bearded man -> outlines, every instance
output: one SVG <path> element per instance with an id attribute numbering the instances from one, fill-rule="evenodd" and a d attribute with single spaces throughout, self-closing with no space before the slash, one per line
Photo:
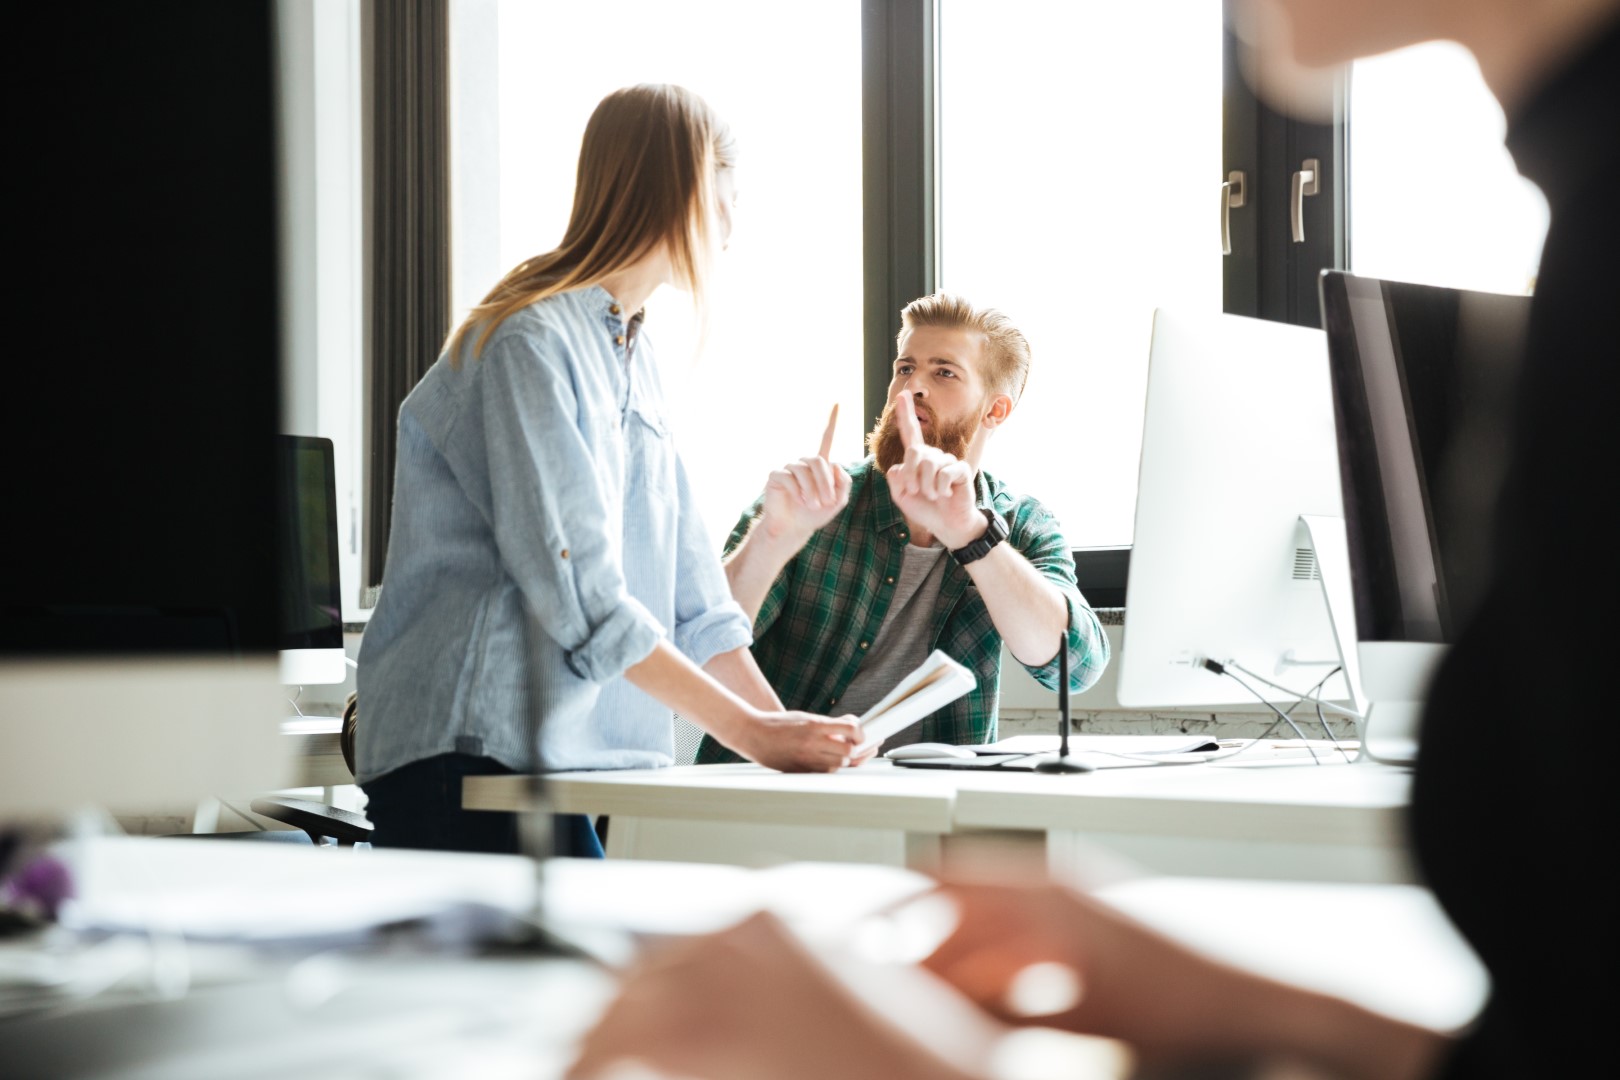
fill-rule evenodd
<path id="1" fill-rule="evenodd" d="M 863 714 L 937 647 L 975 673 L 976 689 L 886 742 L 885 748 L 917 741 L 967 745 L 995 740 L 1002 646 L 1043 685 L 1056 689 L 1062 648 L 1069 650 L 1071 692 L 1094 685 L 1109 659 L 1109 645 L 1099 622 L 1077 587 L 1071 552 L 1055 517 L 1037 500 L 1014 492 L 979 467 L 993 433 L 1008 420 L 1027 382 L 1031 359 L 1028 342 L 1004 314 L 947 293 L 916 299 L 903 310 L 887 406 L 868 438 L 870 457 L 842 468 L 829 461 L 836 409 L 818 453 L 775 471 L 727 541 L 725 567 L 732 594 L 753 621 L 757 662 L 787 708 L 838 714 Z M 699 764 L 740 760 L 706 737 L 696 758 Z"/>

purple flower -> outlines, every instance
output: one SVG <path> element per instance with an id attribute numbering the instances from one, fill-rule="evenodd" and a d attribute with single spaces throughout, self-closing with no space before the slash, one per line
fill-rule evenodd
<path id="1" fill-rule="evenodd" d="M 72 897 L 74 892 L 71 874 L 66 864 L 51 855 L 41 854 L 30 861 L 17 873 L 0 885 L 0 900 L 17 911 L 54 921 L 63 901 Z"/>

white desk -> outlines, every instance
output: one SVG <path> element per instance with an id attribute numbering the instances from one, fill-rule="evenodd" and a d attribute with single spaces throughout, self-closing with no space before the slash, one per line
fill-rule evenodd
<path id="1" fill-rule="evenodd" d="M 1370 764 L 1315 766 L 1294 761 L 1102 770 L 1078 777 L 978 774 L 958 785 L 952 822 L 958 830 L 987 829 L 1045 831 L 1050 860 L 1057 866 L 1083 864 L 1091 847 L 1103 847 L 1148 870 L 1184 875 L 1369 883 L 1403 883 L 1417 880 L 1405 849 L 1404 816 L 1409 787 L 1409 772 Z"/>
<path id="2" fill-rule="evenodd" d="M 1072 777 L 902 769 L 883 761 L 829 775 L 783 775 L 753 765 L 691 766 L 657 770 L 557 774 L 549 778 L 553 808 L 560 812 L 610 815 L 609 856 L 761 866 L 796 859 L 874 862 L 928 869 L 949 856 L 951 847 L 991 835 L 1044 843 L 1052 864 L 1067 867 L 1096 845 L 1160 873 L 1287 880 L 1395 883 L 1414 881 L 1401 830 L 1409 777 L 1406 772 L 1373 765 L 1312 765 L 1289 759 L 1225 764 L 1105 769 Z M 469 809 L 516 810 L 527 804 L 526 782 L 520 777 L 481 777 L 465 781 L 463 803 Z"/>
<path id="3" fill-rule="evenodd" d="M 0 1055 L 9 1076 L 96 1077 L 106 1080 L 242 1080 L 294 1075 L 313 1080 L 385 1075 L 405 1080 L 454 1075 L 547 1077 L 560 1075 L 574 1044 L 613 989 L 601 971 L 578 963 L 391 951 L 307 950 L 260 960 L 245 973 L 241 956 L 199 942 L 250 938 L 265 930 L 318 935 L 472 900 L 514 911 L 526 910 L 536 880 L 531 864 L 513 857 L 404 852 L 335 852 L 246 842 L 128 839 L 91 842 L 81 863 L 83 916 L 91 923 L 117 925 L 134 913 L 155 931 L 89 947 L 100 963 L 129 961 L 128 985 L 82 1003 L 0 1023 Z M 1459 1027 L 1477 1012 L 1488 989 L 1484 971 L 1423 888 L 1144 877 L 1107 887 L 1099 894 L 1146 923 L 1229 960 L 1353 1000 L 1390 1015 L 1441 1028 Z M 774 910 L 819 949 L 839 950 L 859 920 L 926 885 L 910 873 L 885 868 L 799 864 L 756 873 L 728 867 L 562 860 L 548 866 L 544 893 L 553 918 L 565 926 L 661 936 L 706 932 L 762 907 Z M 142 980 L 177 962 L 190 967 L 191 983 L 169 999 Z M 1094 1080 L 1097 1074 L 1061 1066 L 1052 1075 Z M 72 961 L 56 946 L 39 958 Z M 179 933 L 194 941 L 177 955 Z"/>
<path id="4" fill-rule="evenodd" d="M 688 766 L 660 769 L 556 774 L 548 777 L 548 793 L 556 812 L 610 815 L 608 854 L 612 857 L 761 866 L 796 860 L 867 863 L 928 868 L 938 860 L 941 836 L 952 832 L 955 785 L 946 773 L 893 769 L 887 762 L 831 774 L 782 774 L 751 764 Z M 463 805 L 469 809 L 517 811 L 530 805 L 526 777 L 468 777 L 463 786 Z"/>

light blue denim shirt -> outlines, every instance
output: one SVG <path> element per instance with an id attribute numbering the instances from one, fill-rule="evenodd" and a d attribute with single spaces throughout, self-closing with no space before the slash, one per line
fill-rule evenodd
<path id="1" fill-rule="evenodd" d="M 411 762 L 450 752 L 492 757 L 517 771 L 534 764 L 526 739 L 531 693 L 538 698 L 540 763 L 547 769 L 613 769 L 670 765 L 674 761 L 671 711 L 620 677 L 665 635 L 696 663 L 751 643 L 751 626 L 730 594 L 718 557 L 698 514 L 665 417 L 663 394 L 648 337 L 635 334 L 607 291 L 596 287 L 551 296 L 506 319 L 476 358 L 467 353 L 457 367 L 442 355 L 401 406 L 391 534 L 381 597 L 361 643 L 358 677 L 357 779 L 363 783 Z"/>

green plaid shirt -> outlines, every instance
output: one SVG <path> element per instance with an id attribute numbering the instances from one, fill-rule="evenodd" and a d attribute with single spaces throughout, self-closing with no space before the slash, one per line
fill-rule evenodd
<path id="1" fill-rule="evenodd" d="M 787 708 L 832 715 L 866 657 L 862 645 L 876 639 L 899 575 L 909 532 L 903 515 L 891 500 L 888 485 L 869 459 L 845 468 L 853 478 L 849 502 L 841 516 L 818 531 L 781 572 L 766 595 L 754 627 L 756 660 Z M 948 558 L 931 628 L 931 643 L 974 672 L 976 689 L 922 721 L 921 740 L 961 745 L 993 741 L 996 735 L 1002 639 L 966 570 Z M 1053 515 L 1039 501 L 1013 493 L 982 471 L 976 479 L 978 505 L 998 512 L 1009 524 L 1008 542 L 1068 598 L 1072 621 L 1068 642 L 1072 693 L 1086 690 L 1098 680 L 1109 658 L 1109 647 L 1100 623 L 1077 587 L 1071 552 Z M 727 556 L 738 547 L 761 511 L 763 496 L 743 516 L 726 543 Z M 696 762 L 717 763 L 742 759 L 705 735 Z M 1043 685 L 1056 690 L 1060 663 L 1056 655 L 1048 664 L 1025 668 Z"/>

